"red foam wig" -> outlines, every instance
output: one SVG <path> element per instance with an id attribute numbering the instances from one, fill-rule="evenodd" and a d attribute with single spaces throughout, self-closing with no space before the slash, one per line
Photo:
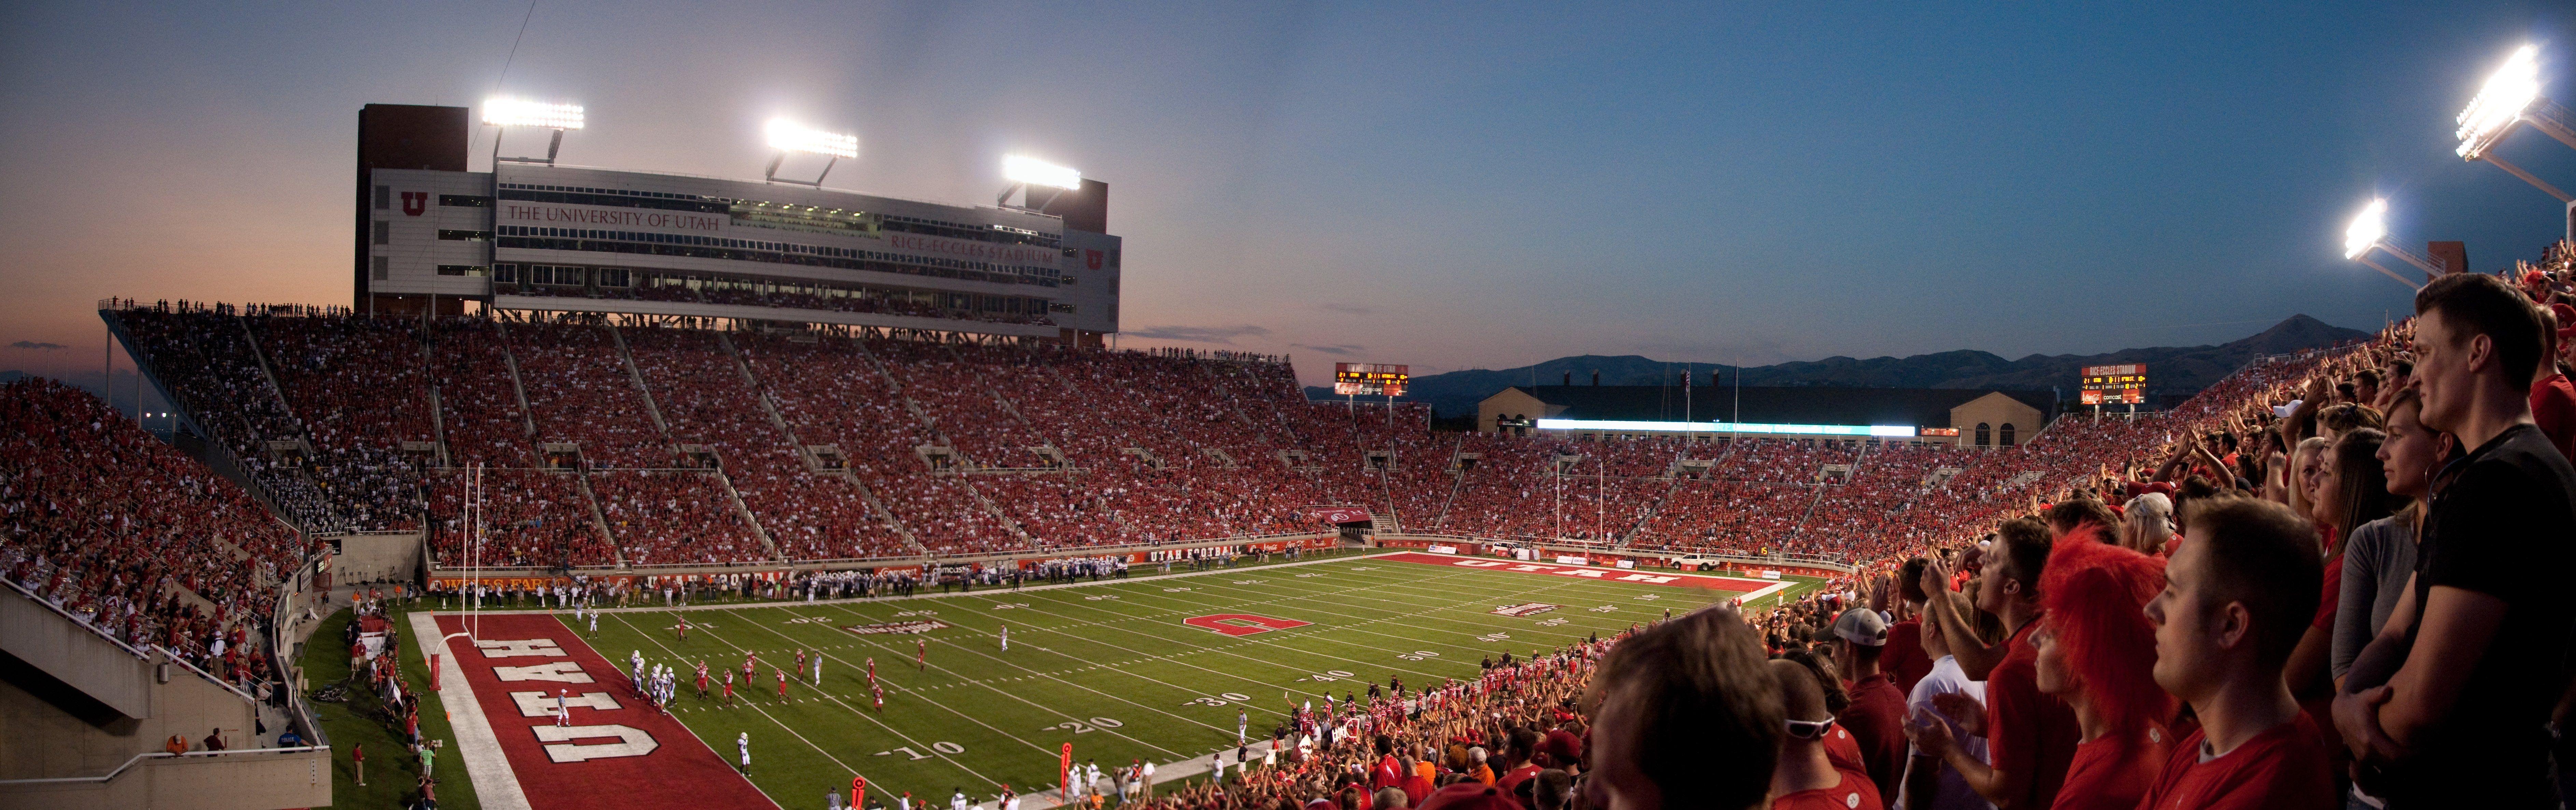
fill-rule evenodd
<path id="1" fill-rule="evenodd" d="M 2073 679 L 2097 713 L 2115 730 L 2127 733 L 2171 717 L 2173 699 L 2152 678 L 2155 655 L 2154 624 L 2143 614 L 2143 607 L 2165 587 L 2164 559 L 2099 541 L 2097 527 L 2087 526 L 2056 541 L 2041 580 L 2044 620 Z"/>

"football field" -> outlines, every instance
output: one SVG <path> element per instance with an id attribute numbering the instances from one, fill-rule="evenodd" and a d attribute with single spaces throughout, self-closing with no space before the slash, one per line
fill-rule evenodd
<path id="1" fill-rule="evenodd" d="M 480 652 L 459 645 L 447 673 L 474 689 L 464 701 L 451 683 L 448 705 L 473 704 L 458 724 L 462 752 L 487 806 L 501 806 L 487 780 L 505 766 L 532 807 L 593 806 L 554 798 L 566 790 L 596 789 L 620 807 L 727 801 L 724 795 L 663 787 L 680 781 L 740 781 L 710 767 L 708 753 L 734 767 L 744 740 L 751 751 L 750 785 L 786 807 L 820 806 L 822 792 L 862 774 L 877 798 L 903 792 L 944 805 L 954 790 L 982 803 L 1008 786 L 1025 794 L 1053 789 L 1062 745 L 1104 769 L 1138 760 L 1157 762 L 1160 781 L 1198 771 L 1211 753 L 1235 748 L 1239 723 L 1259 742 L 1297 705 L 1366 696 L 1370 684 L 1399 679 L 1409 688 L 1475 675 L 1486 658 L 1527 654 L 1745 594 L 1765 604 L 1815 588 L 1814 582 L 1740 579 L 1395 552 L 1040 587 L 884 599 L 603 611 L 595 634 L 569 614 L 486 614 Z M 671 718 L 640 706 L 626 673 L 631 652 L 684 673 Z M 747 655 L 756 657 L 756 673 L 727 706 L 717 685 L 702 701 L 688 675 L 698 662 L 739 676 Z M 557 721 L 552 709 L 558 694 L 570 695 L 568 719 Z M 455 613 L 434 618 L 443 633 L 463 629 Z M 796 668 L 798 650 L 821 662 L 821 672 Z M 871 667 L 884 698 L 880 710 L 871 688 Z M 778 669 L 792 678 L 779 697 Z"/>

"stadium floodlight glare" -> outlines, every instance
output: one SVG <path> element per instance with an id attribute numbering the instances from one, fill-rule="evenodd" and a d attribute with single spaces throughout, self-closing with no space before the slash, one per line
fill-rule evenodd
<path id="1" fill-rule="evenodd" d="M 765 180 L 772 183 L 783 182 L 820 188 L 824 179 L 840 158 L 856 159 L 858 152 L 857 136 L 808 128 L 785 118 L 772 118 L 764 126 L 767 145 L 779 151 L 763 173 Z M 777 170 L 789 156 L 796 153 L 815 154 L 828 159 L 813 181 L 781 180 L 776 177 Z"/>
<path id="2" fill-rule="evenodd" d="M 2348 226 L 2345 239 L 2345 255 L 2348 260 L 2358 260 L 2386 236 L 2385 217 L 2387 206 L 2384 198 L 2375 198 Z"/>
<path id="3" fill-rule="evenodd" d="M 1008 206 L 1012 194 L 1038 187 L 1059 189 L 1041 202 L 1032 189 L 1024 197 L 1025 209 L 1038 210 L 1065 192 L 1078 190 L 1081 185 L 1080 171 L 1020 155 L 1008 155 L 1003 162 L 1004 176 L 1011 182 L 997 198 L 997 205 Z"/>
<path id="4" fill-rule="evenodd" d="M 2371 260 L 2367 255 L 2374 249 L 2382 250 L 2407 262 L 2430 276 L 2442 274 L 2427 261 L 2386 241 L 2387 232 L 2386 221 L 2387 204 L 2385 198 L 2375 198 L 2349 223 L 2345 236 L 2345 255 L 2348 260 L 2360 262 L 2411 288 L 2421 289 L 2420 285 Z"/>
<path id="5" fill-rule="evenodd" d="M 767 122 L 764 129 L 769 147 L 788 152 L 798 152 L 850 159 L 857 158 L 858 142 L 857 136 L 811 129 L 784 118 L 775 118 Z"/>
<path id="6" fill-rule="evenodd" d="M 1042 186 L 1067 190 L 1076 190 L 1080 188 L 1080 171 L 1023 156 L 1013 155 L 1004 158 L 1004 176 L 1015 183 Z"/>
<path id="7" fill-rule="evenodd" d="M 2497 140 L 2539 96 L 2539 81 L 2536 46 L 2526 44 L 2515 51 L 2501 68 L 2489 78 L 2475 98 L 2457 117 L 2459 145 L 2457 153 L 2465 158 L 2474 159 Z"/>
<path id="8" fill-rule="evenodd" d="M 501 133 L 494 138 L 493 162 L 517 162 L 553 165 L 559 153 L 564 130 L 584 128 L 585 119 L 583 107 L 577 104 L 543 102 L 507 97 L 490 97 L 484 101 L 482 119 L 485 124 L 501 128 Z M 550 129 L 551 135 L 546 157 L 501 157 L 501 143 L 510 128 Z"/>
<path id="9" fill-rule="evenodd" d="M 495 97 L 484 100 L 483 123 L 504 127 L 520 127 L 554 129 L 582 129 L 584 125 L 584 108 L 577 104 L 540 102 L 506 97 Z"/>
<path id="10" fill-rule="evenodd" d="M 2566 111 L 2542 96 L 2536 46 L 2526 44 L 2516 49 L 2482 87 L 2468 106 L 2456 118 L 2457 154 L 2465 160 L 2485 160 L 2565 203 L 2576 203 L 2576 198 L 2495 155 L 2493 150 L 2518 124 L 2527 124 L 2576 149 L 2576 128 L 2570 128 Z"/>

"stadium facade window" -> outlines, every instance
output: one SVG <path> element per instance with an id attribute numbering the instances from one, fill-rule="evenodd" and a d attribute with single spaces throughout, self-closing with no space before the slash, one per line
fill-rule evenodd
<path id="1" fill-rule="evenodd" d="M 2000 426 L 1999 433 L 1999 445 L 2004 446 L 2014 446 L 2016 442 L 2015 425 L 2011 423 L 2005 423 Z"/>
<path id="2" fill-rule="evenodd" d="M 489 267 L 477 265 L 463 265 L 441 264 L 436 267 L 437 274 L 443 276 L 469 276 L 480 277 L 489 275 Z"/>
<path id="3" fill-rule="evenodd" d="M 491 207 L 493 203 L 492 197 L 479 195 L 442 194 L 439 197 L 439 205 L 449 207 Z"/>
<path id="4" fill-rule="evenodd" d="M 390 245 L 390 221 L 379 220 L 372 223 L 372 243 L 376 245 Z"/>
<path id="5" fill-rule="evenodd" d="M 598 268 L 596 272 L 597 285 L 603 287 L 616 287 L 621 288 L 629 286 L 630 272 L 627 268 Z"/>
<path id="6" fill-rule="evenodd" d="M 492 231 L 460 229 L 439 229 L 438 238 L 442 240 L 457 241 L 490 241 L 494 238 Z"/>
<path id="7" fill-rule="evenodd" d="M 508 264 L 494 264 L 493 269 L 493 277 L 496 282 L 514 284 L 519 281 L 519 266 L 515 264 Z"/>
<path id="8" fill-rule="evenodd" d="M 391 188 L 386 185 L 374 185 L 373 207 L 378 210 L 387 210 L 390 206 Z"/>
<path id="9" fill-rule="evenodd" d="M 1974 442 L 1976 446 L 1990 446 L 1990 424 L 1981 422 L 1974 427 Z"/>
<path id="10" fill-rule="evenodd" d="M 372 280 L 388 280 L 390 259 L 383 256 L 372 257 L 370 276 Z"/>
<path id="11" fill-rule="evenodd" d="M 822 246 L 689 235 L 517 226 L 503 226 L 497 229 L 500 248 L 642 254 L 803 265 L 1057 287 L 1059 272 L 1049 268 L 1016 266 L 1004 267 L 982 263 Z"/>

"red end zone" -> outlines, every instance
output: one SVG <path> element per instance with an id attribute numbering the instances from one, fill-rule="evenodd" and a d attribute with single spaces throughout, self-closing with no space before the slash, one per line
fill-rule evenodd
<path id="1" fill-rule="evenodd" d="M 1741 593 L 1760 591 L 1782 583 L 1677 573 L 1573 566 L 1478 557 L 1471 557 L 1407 552 L 1380 556 L 1371 559 L 1477 569 L 1570 577 L 1612 582 L 1710 589 Z"/>
<path id="2" fill-rule="evenodd" d="M 562 623 L 547 615 L 490 615 L 479 618 L 479 644 L 462 637 L 448 638 L 444 650 L 464 672 L 474 697 L 534 810 L 625 810 L 638 807 L 717 808 L 777 806 L 675 719 L 654 710 L 636 695 L 627 675 L 592 650 Z M 558 690 L 569 691 L 570 727 L 558 727 L 553 714 Z M 462 631 L 462 617 L 446 615 L 436 617 L 442 634 Z"/>

